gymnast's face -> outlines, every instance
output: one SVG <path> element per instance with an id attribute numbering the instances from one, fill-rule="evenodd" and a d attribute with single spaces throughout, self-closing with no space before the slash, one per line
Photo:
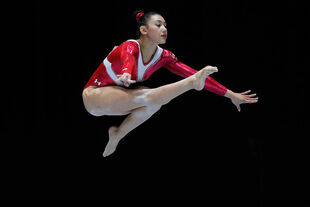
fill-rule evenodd
<path id="1" fill-rule="evenodd" d="M 140 30 L 142 34 L 147 36 L 149 40 L 156 44 L 164 44 L 166 43 L 167 35 L 167 30 L 166 26 L 167 26 L 165 19 L 160 15 L 152 15 L 148 21 L 146 26 L 142 26 L 140 29 Z"/>

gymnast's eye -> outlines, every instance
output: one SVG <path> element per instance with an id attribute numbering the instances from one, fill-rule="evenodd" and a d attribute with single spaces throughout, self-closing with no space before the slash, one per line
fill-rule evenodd
<path id="1" fill-rule="evenodd" d="M 156 24 L 156 26 L 160 28 L 162 25 L 163 24 Z M 166 27 L 167 29 L 167 25 L 163 25 Z"/>

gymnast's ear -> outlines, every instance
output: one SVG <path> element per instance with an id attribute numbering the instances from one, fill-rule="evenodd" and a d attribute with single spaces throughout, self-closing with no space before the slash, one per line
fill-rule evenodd
<path id="1" fill-rule="evenodd" d="M 140 32 L 142 35 L 146 35 L 147 33 L 147 27 L 145 25 L 141 25 L 143 26 L 140 26 Z"/>

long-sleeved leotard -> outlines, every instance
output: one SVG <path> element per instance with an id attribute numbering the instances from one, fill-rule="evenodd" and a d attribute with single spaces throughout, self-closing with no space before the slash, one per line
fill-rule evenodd
<path id="1" fill-rule="evenodd" d="M 179 61 L 174 54 L 169 51 L 158 46 L 156 51 L 148 63 L 144 63 L 142 57 L 142 51 L 139 42 L 135 40 L 128 40 L 117 47 L 109 54 L 99 66 L 90 79 L 84 88 L 84 89 L 90 86 L 98 86 L 100 87 L 108 85 L 118 85 L 123 86 L 122 82 L 117 80 L 117 75 L 120 74 L 127 73 L 131 74 L 131 79 L 140 82 L 147 80 L 155 71 L 162 67 L 166 68 L 173 73 L 183 77 L 187 77 L 192 75 L 196 73 L 197 71 Z M 224 96 L 227 90 L 227 88 L 219 83 L 209 76 L 208 76 L 205 83 L 205 89 L 211 92 L 215 93 L 219 95 Z"/>

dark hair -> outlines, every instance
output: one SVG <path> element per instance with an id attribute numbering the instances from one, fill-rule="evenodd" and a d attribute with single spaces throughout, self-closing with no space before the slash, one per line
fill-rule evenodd
<path id="1" fill-rule="evenodd" d="M 142 10 L 137 10 L 133 12 L 133 17 L 137 24 L 136 31 L 136 38 L 139 38 L 141 36 L 140 27 L 146 25 L 147 25 L 147 23 L 151 16 L 156 15 L 161 15 L 160 13 L 153 11 L 144 13 L 137 22 L 136 17 L 138 13 L 143 12 Z"/>

